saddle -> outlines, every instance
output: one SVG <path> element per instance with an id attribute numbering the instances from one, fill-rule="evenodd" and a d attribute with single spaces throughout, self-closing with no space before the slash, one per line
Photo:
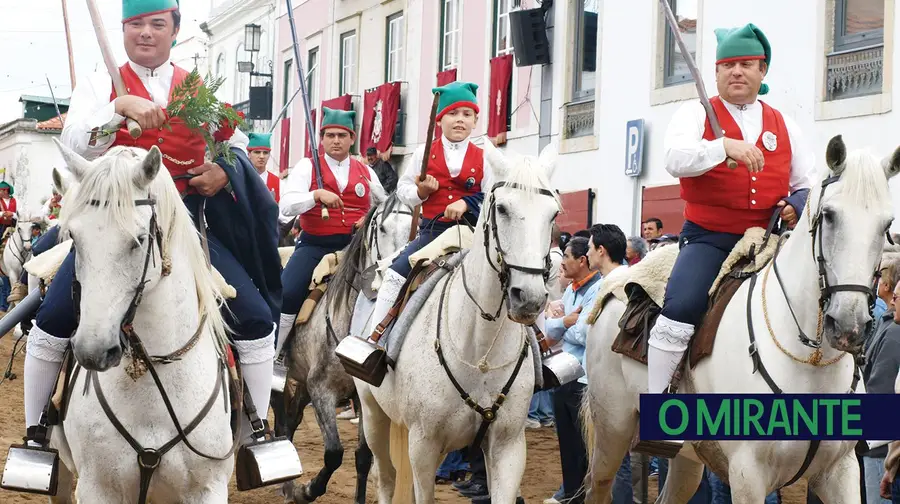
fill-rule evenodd
<path id="1" fill-rule="evenodd" d="M 311 281 L 309 285 L 310 293 L 304 301 L 298 314 L 295 324 L 297 326 L 305 324 L 310 318 L 319 301 L 323 298 L 328 286 L 329 281 L 337 271 L 344 254 L 342 250 L 327 254 L 323 257 L 314 269 Z"/>
<path id="2" fill-rule="evenodd" d="M 649 334 L 660 313 L 665 294 L 665 287 L 679 251 L 679 247 L 665 246 L 653 251 L 634 267 L 628 269 L 603 288 L 589 318 L 589 323 L 594 323 L 608 300 L 614 295 L 626 304 L 626 309 L 618 322 L 619 331 L 611 347 L 612 351 L 621 354 L 646 365 Z M 764 247 L 765 230 L 761 228 L 750 228 L 728 256 L 710 290 L 707 310 L 691 341 L 686 357 L 691 369 L 712 353 L 719 325 L 728 304 L 743 282 L 768 264 L 774 254 L 774 242 L 778 237 L 770 237 Z"/>

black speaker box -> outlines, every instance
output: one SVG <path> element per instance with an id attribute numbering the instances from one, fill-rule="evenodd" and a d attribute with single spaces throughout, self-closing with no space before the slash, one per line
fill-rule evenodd
<path id="1" fill-rule="evenodd" d="M 509 13 L 511 40 L 514 51 L 515 62 L 518 67 L 550 63 L 550 45 L 546 33 L 546 23 L 544 17 L 544 11 L 540 8 L 514 11 Z"/>
<path id="2" fill-rule="evenodd" d="M 267 86 L 251 86 L 249 96 L 249 119 L 260 120 L 270 120 L 272 116 L 273 89 L 270 85 Z"/>

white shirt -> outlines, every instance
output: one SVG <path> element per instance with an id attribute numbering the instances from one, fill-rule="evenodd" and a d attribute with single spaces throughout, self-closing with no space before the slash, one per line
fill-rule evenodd
<path id="1" fill-rule="evenodd" d="M 664 141 L 666 170 L 676 178 L 700 176 L 725 160 L 724 137 L 711 141 L 703 139 L 707 116 L 705 110 L 699 101 L 691 101 L 683 105 L 677 110 L 667 128 Z M 811 187 L 815 172 L 815 157 L 797 124 L 787 115 L 782 114 L 788 133 L 791 149 L 790 192 Z M 740 128 L 744 139 L 749 143 L 756 144 L 762 132 L 762 106 L 758 100 L 744 106 L 735 105 L 721 100 Z M 768 151 L 762 149 L 764 158 Z"/>
<path id="2" fill-rule="evenodd" d="M 80 80 L 73 92 L 61 137 L 61 142 L 90 161 L 102 155 L 112 144 L 115 138 L 115 134 L 97 138 L 95 145 L 89 145 L 92 130 L 114 130 L 126 119 L 115 112 L 115 102 L 109 100 L 112 90 L 112 83 L 109 75 L 106 71 L 94 73 Z M 169 60 L 153 71 L 130 61 L 128 63 L 138 76 L 154 102 L 162 107 L 167 107 L 174 71 L 173 65 Z"/>
<path id="3" fill-rule="evenodd" d="M 419 198 L 416 182 L 421 172 L 421 166 L 425 149 L 425 144 L 416 149 L 403 175 L 399 178 L 396 190 L 399 199 L 407 205 L 413 207 L 421 204 L 425 201 Z M 457 177 L 461 171 L 463 162 L 469 146 L 470 138 L 454 143 L 442 135 L 441 139 L 443 147 L 445 161 L 449 170 L 451 177 Z M 493 185 L 493 175 L 488 164 L 484 162 L 481 186 L 483 191 Z"/>
<path id="4" fill-rule="evenodd" d="M 311 188 L 313 177 L 313 168 L 312 161 L 308 158 L 302 158 L 294 167 L 282 186 L 279 207 L 279 221 L 285 223 L 295 216 L 308 212 L 316 206 Z M 338 189 L 342 193 L 348 185 L 350 168 L 350 156 L 340 163 L 326 154 L 324 156 L 327 166 L 331 171 L 338 185 Z M 373 170 L 366 166 L 369 173 L 369 186 L 376 186 L 384 192 L 379 179 Z M 324 171 L 327 167 L 321 167 Z"/>

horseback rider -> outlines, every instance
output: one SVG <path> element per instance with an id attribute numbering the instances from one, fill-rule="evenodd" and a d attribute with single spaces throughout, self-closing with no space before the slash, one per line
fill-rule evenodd
<path id="1" fill-rule="evenodd" d="M 0 236 L 3 236 L 6 229 L 16 224 L 16 199 L 13 198 L 14 190 L 13 186 L 5 181 L 0 182 Z"/>
<path id="2" fill-rule="evenodd" d="M 129 60 L 118 70 L 129 94 L 117 97 L 109 75 L 104 72 L 80 80 L 72 95 L 71 104 L 61 137 L 63 143 L 89 161 L 101 156 L 113 146 L 158 147 L 169 170 L 192 215 L 200 215 L 204 202 L 211 264 L 237 292 L 237 297 L 228 301 L 224 316 L 233 333 L 234 344 L 248 391 L 258 411 L 268 412 L 272 376 L 277 312 L 281 294 L 276 237 L 276 205 L 242 150 L 233 148 L 236 159 L 234 166 L 205 162 L 206 144 L 202 136 L 192 131 L 179 119 L 168 120 L 165 108 L 171 99 L 170 94 L 190 73 L 170 61 L 170 52 L 179 31 L 181 16 L 177 0 L 124 0 L 122 17 L 125 51 Z M 29 337 L 25 367 L 25 406 L 27 427 L 35 426 L 54 386 L 64 355 L 77 324 L 72 288 L 74 272 L 74 249 L 60 267 L 37 313 L 34 327 Z M 126 117 L 136 120 L 144 132 L 133 140 L 124 124 Z M 242 414 L 244 434 L 249 433 L 249 420 Z"/>
<path id="3" fill-rule="evenodd" d="M 271 148 L 270 143 L 271 134 L 251 133 L 248 134 L 249 142 L 246 149 L 249 157 L 264 183 L 274 198 L 277 204 L 280 200 L 280 178 L 275 174 L 267 170 L 267 164 L 270 157 Z"/>
<path id="4" fill-rule="evenodd" d="M 483 199 L 483 187 L 490 187 L 492 178 L 489 167 L 483 163 L 483 149 L 471 142 L 470 135 L 477 122 L 479 110 L 476 96 L 477 84 L 457 81 L 431 90 L 440 94 L 436 119 L 442 130 L 442 137 L 431 144 L 431 157 L 424 182 L 418 179 L 424 154 L 424 145 L 417 149 L 403 176 L 399 179 L 396 193 L 401 201 L 411 207 L 421 205 L 421 218 L 418 235 L 393 262 L 385 273 L 373 311 L 373 320 L 380 328 L 412 269 L 408 258 L 463 219 L 474 225 L 477 221 Z"/>
<path id="5" fill-rule="evenodd" d="M 665 391 L 707 309 L 708 293 L 725 259 L 750 227 L 766 228 L 773 213 L 780 208 L 780 218 L 792 229 L 802 213 L 814 173 L 814 156 L 800 129 L 792 119 L 758 99 L 758 95 L 768 93 L 768 86 L 761 83 L 770 66 L 771 48 L 764 33 L 751 23 L 737 29 L 717 29 L 716 80 L 719 95 L 709 99 L 724 130 L 724 137 L 717 140 L 699 100 L 686 103 L 674 115 L 665 135 L 666 170 L 680 180 L 685 220 L 679 239 L 680 251 L 667 285 L 662 310 L 649 336 L 648 365 L 648 390 L 652 395 Z M 727 168 L 726 157 L 738 162 L 737 169 Z"/>
<path id="6" fill-rule="evenodd" d="M 319 156 L 323 187 L 319 188 L 311 159 L 304 158 L 291 170 L 279 206 L 282 224 L 299 215 L 301 231 L 294 251 L 282 274 L 282 283 L 285 287 L 280 319 L 276 355 L 279 355 L 286 339 L 307 296 L 314 269 L 326 255 L 343 249 L 350 243 L 354 231 L 364 219 L 370 208 L 372 188 L 383 195 L 384 191 L 376 174 L 372 169 L 349 155 L 355 140 L 355 111 L 333 110 L 323 106 L 323 117 L 319 135 L 325 152 Z M 322 205 L 330 209 L 337 209 L 327 221 L 321 218 Z"/>

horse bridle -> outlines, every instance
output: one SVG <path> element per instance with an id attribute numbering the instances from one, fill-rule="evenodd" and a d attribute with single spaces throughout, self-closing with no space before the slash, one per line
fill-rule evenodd
<path id="1" fill-rule="evenodd" d="M 376 253 L 377 261 L 381 261 L 383 259 L 378 242 L 378 232 L 377 227 L 384 223 L 377 220 L 385 214 L 385 212 L 381 211 L 374 214 L 369 225 L 369 230 L 371 233 L 367 242 L 367 249 L 370 250 L 374 249 Z M 387 212 L 392 215 L 412 215 L 411 211 L 399 209 L 399 208 Z"/>
<path id="2" fill-rule="evenodd" d="M 483 227 L 483 244 L 488 263 L 498 276 L 503 294 L 498 307 L 494 314 L 487 313 L 478 302 L 470 290 L 466 281 L 465 262 L 460 263 L 463 283 L 467 295 L 479 310 L 482 318 L 488 321 L 494 321 L 499 317 L 504 305 L 509 309 L 509 298 L 507 290 L 510 274 L 513 270 L 532 275 L 541 274 L 545 283 L 549 278 L 551 263 L 549 242 L 547 252 L 544 258 L 544 268 L 537 268 L 518 265 L 506 261 L 505 256 L 506 252 L 500 243 L 496 212 L 496 202 L 494 194 L 498 188 L 503 187 L 535 192 L 541 195 L 555 198 L 555 193 L 545 188 L 533 187 L 511 182 L 498 182 L 493 185 L 489 192 L 490 198 L 490 204 L 488 208 L 488 218 Z M 497 257 L 497 265 L 491 257 L 490 248 L 491 237 L 493 239 L 494 247 Z"/>

